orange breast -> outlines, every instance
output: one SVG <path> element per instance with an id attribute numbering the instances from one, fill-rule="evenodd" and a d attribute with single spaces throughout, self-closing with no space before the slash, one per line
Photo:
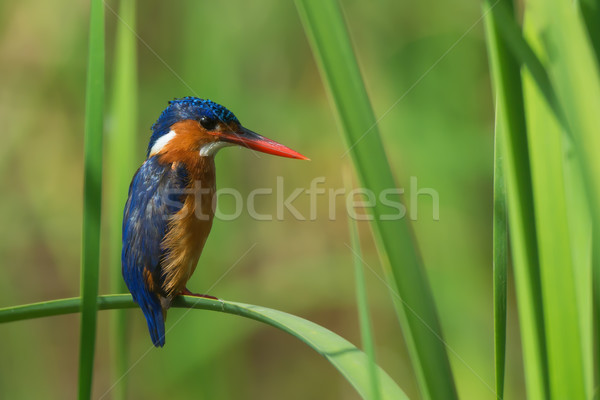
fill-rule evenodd
<path id="1" fill-rule="evenodd" d="M 163 248 L 167 249 L 166 255 L 161 264 L 163 279 L 162 290 L 170 299 L 185 289 L 187 282 L 195 270 L 207 238 L 210 232 L 214 215 L 215 187 L 215 174 L 214 161 L 212 157 L 199 157 L 196 152 L 195 156 L 184 160 L 190 179 L 188 187 L 192 192 L 187 194 L 183 206 L 179 212 L 173 216 L 169 222 L 169 230 L 162 243 Z"/>

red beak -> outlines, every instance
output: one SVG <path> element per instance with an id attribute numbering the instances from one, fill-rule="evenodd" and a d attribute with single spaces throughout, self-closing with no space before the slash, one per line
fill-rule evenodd
<path id="1" fill-rule="evenodd" d="M 258 134 L 250 130 L 240 126 L 239 132 L 219 132 L 218 134 L 221 140 L 239 145 L 254 150 L 269 154 L 290 158 L 305 160 L 309 160 L 310 159 L 297 152 L 279 143 Z"/>

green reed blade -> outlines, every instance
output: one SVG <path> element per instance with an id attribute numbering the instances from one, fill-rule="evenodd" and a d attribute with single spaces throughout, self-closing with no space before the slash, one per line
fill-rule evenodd
<path id="1" fill-rule="evenodd" d="M 600 72 L 595 52 L 579 9 L 568 2 L 553 0 L 549 2 L 533 0 L 527 4 L 526 14 L 532 30 L 539 39 L 539 47 L 547 57 L 547 68 L 561 107 L 564 111 L 572 134 L 577 157 L 581 162 L 583 180 L 592 218 L 593 239 L 592 248 L 600 246 L 600 237 L 595 234 L 600 228 L 600 212 L 596 206 L 600 201 L 600 163 L 597 156 L 597 150 L 600 146 L 600 137 L 597 130 L 600 125 Z M 565 309 L 573 309 L 573 297 L 581 298 L 578 294 L 574 296 L 566 290 L 565 301 L 559 310 L 549 310 L 549 315 L 556 321 L 549 327 L 549 363 L 552 376 L 552 395 L 558 398 L 566 396 L 584 395 L 589 398 L 592 394 L 584 386 L 590 387 L 590 365 L 584 361 L 587 357 L 583 352 L 589 352 L 590 345 L 584 343 L 576 349 L 570 345 L 564 346 L 565 340 L 571 340 L 571 332 L 581 327 L 590 329 L 591 324 L 580 323 L 579 318 L 587 318 L 585 314 L 586 304 L 577 304 L 577 310 L 567 314 Z M 576 323 L 568 333 L 555 330 L 560 326 L 564 331 L 564 323 L 570 323 L 575 319 Z M 598 279 L 597 260 L 593 257 L 593 275 Z M 556 282 L 553 287 L 564 289 L 565 282 Z M 583 335 L 579 342 L 589 337 L 589 333 Z M 566 313 L 558 320 L 560 312 Z M 580 370 L 579 376 L 574 375 Z"/>
<path id="2" fill-rule="evenodd" d="M 600 1 L 596 0 L 580 0 L 578 3 L 580 7 L 582 16 L 585 23 L 590 40 L 593 47 L 596 59 L 600 64 L 600 25 L 598 22 L 600 19 Z"/>
<path id="3" fill-rule="evenodd" d="M 502 1 L 495 4 L 493 16 L 498 20 L 496 24 L 504 42 L 510 50 L 512 55 L 521 64 L 527 68 L 530 75 L 543 96 L 543 100 L 545 100 L 559 120 L 566 133 L 570 134 L 565 115 L 558 102 L 547 71 L 542 63 L 523 36 L 519 26 L 506 2 Z"/>
<path id="4" fill-rule="evenodd" d="M 484 11 L 488 49 L 497 103 L 497 119 L 503 133 L 504 174 L 506 186 L 509 227 L 523 348 L 523 354 L 528 397 L 534 399 L 546 398 L 548 391 L 547 361 L 539 267 L 533 198 L 520 71 L 521 66 L 511 53 L 505 39 L 501 35 L 496 9 L 500 5 L 497 1 L 485 0 Z M 512 10 L 512 2 L 508 0 L 499 0 L 507 9 Z"/>
<path id="5" fill-rule="evenodd" d="M 104 8 L 102 0 L 91 0 L 88 66 L 86 90 L 84 156 L 84 195 L 81 276 L 81 295 L 82 299 L 81 314 L 81 331 L 79 365 L 79 381 L 78 398 L 82 400 L 91 398 L 96 332 L 97 303 L 99 271 L 101 214 L 103 109 L 104 105 Z"/>
<path id="6" fill-rule="evenodd" d="M 296 3 L 329 96 L 334 106 L 341 131 L 346 142 L 361 185 L 376 194 L 397 187 L 379 135 L 374 116 L 358 67 L 338 2 L 334 0 L 319 1 L 311 0 L 298 0 Z M 390 287 L 396 289 L 402 301 L 394 301 L 423 397 L 427 399 L 455 399 L 457 394 L 432 293 L 412 231 L 407 218 L 392 220 L 383 220 L 381 216 L 389 213 L 389 208 L 378 202 L 370 211 L 373 218 L 371 223 L 377 247 Z M 395 201 L 401 202 L 400 194 L 389 196 Z"/>
<path id="7" fill-rule="evenodd" d="M 542 289 L 551 397 L 556 399 L 571 398 L 585 398 L 578 314 L 566 202 L 563 169 L 563 133 L 557 120 L 552 111 L 546 106 L 538 89 L 529 73 L 525 71 L 523 75 L 526 114 L 535 208 Z"/>

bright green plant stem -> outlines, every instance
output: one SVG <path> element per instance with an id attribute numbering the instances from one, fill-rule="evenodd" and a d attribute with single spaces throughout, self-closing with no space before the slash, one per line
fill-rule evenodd
<path id="1" fill-rule="evenodd" d="M 136 150 L 138 105 L 137 90 L 137 63 L 136 38 L 134 33 L 136 25 L 136 0 L 121 0 L 116 25 L 116 37 L 114 81 L 111 103 L 110 122 L 106 134 L 106 171 L 107 175 L 106 200 L 108 258 L 105 264 L 110 276 L 110 291 L 118 293 L 126 290 L 121 273 L 121 227 L 124 207 L 127 199 L 129 183 L 135 171 L 137 163 Z M 126 311 L 121 310 L 111 313 L 111 357 L 113 381 L 120 383 L 111 391 L 112 399 L 117 400 L 126 400 L 127 379 L 119 379 L 124 376 L 127 369 L 127 334 Z"/>
<path id="2" fill-rule="evenodd" d="M 225 301 L 185 296 L 179 296 L 171 307 L 209 310 L 242 316 L 270 325 L 290 334 L 305 343 L 328 360 L 346 379 L 364 399 L 372 399 L 370 394 L 371 386 L 367 356 L 348 341 L 321 326 L 296 316 L 283 312 L 258 306 Z M 81 308 L 81 298 L 71 298 L 0 309 L 0 323 L 80 312 Z M 377 368 L 378 377 L 381 387 L 381 398 L 388 400 L 403 400 L 408 398 L 392 379 L 381 368 Z M 98 297 L 98 306 L 99 310 L 137 308 L 130 295 L 108 295 Z"/>
<path id="3" fill-rule="evenodd" d="M 501 36 L 496 8 L 504 7 L 512 11 L 512 2 L 507 0 L 492 1 L 488 0 L 483 3 L 489 55 L 497 104 L 497 122 L 502 128 L 502 138 L 504 174 L 506 185 L 509 226 L 523 349 L 523 354 L 528 397 L 532 399 L 545 399 L 548 394 L 547 360 L 537 244 L 537 240 L 527 138 L 520 72 L 521 66 L 510 52 L 505 39 Z"/>
<path id="4" fill-rule="evenodd" d="M 504 398 L 505 360 L 506 352 L 507 292 L 508 237 L 506 198 L 503 159 L 503 138 L 504 132 L 497 115 L 495 135 L 494 154 L 494 187 L 493 220 L 493 292 L 494 314 L 494 348 L 495 370 L 495 382 L 496 394 L 499 399 Z"/>
<path id="5" fill-rule="evenodd" d="M 381 394 L 376 362 L 375 349 L 371 320 L 369 310 L 369 305 L 363 266 L 363 262 L 357 221 L 349 217 L 349 229 L 351 241 L 351 249 L 353 253 L 355 278 L 356 282 L 356 295 L 359 318 L 359 322 L 363 348 L 366 355 L 369 361 L 369 372 L 371 383 L 371 396 L 368 398 L 377 399 L 381 399 Z M 351 190 L 350 179 L 347 175 L 345 186 L 348 192 Z"/>
<path id="6" fill-rule="evenodd" d="M 358 67 L 338 2 L 334 0 L 298 0 L 296 3 L 329 96 L 335 108 L 337 118 L 361 185 L 377 194 L 397 186 L 382 144 L 375 119 Z M 377 247 L 390 287 L 396 289 L 401 299 L 395 303 L 422 394 L 423 399 L 438 399 L 451 400 L 457 397 L 449 361 L 444 344 L 436 308 L 426 274 L 408 220 L 384 220 L 380 217 L 389 211 L 386 207 L 378 203 L 372 210 L 372 226 Z M 392 197 L 394 201 L 401 201 L 399 194 Z"/>
<path id="7" fill-rule="evenodd" d="M 104 93 L 104 10 L 102 0 L 91 0 L 88 66 L 86 90 L 84 155 L 84 196 L 81 275 L 81 320 L 78 393 L 79 400 L 91 398 L 96 332 L 97 302 L 99 271 L 100 245 L 102 170 L 102 144 Z"/>

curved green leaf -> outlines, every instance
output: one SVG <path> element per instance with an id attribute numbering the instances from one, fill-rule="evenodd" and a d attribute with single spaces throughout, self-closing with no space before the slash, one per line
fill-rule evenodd
<path id="1" fill-rule="evenodd" d="M 280 311 L 253 305 L 185 296 L 181 296 L 173 303 L 173 307 L 182 308 L 190 308 L 216 311 L 237 315 L 271 325 L 298 338 L 327 359 L 365 399 L 370 399 L 371 383 L 369 375 L 369 361 L 365 354 L 345 339 L 325 328 L 302 318 Z M 81 307 L 81 298 L 70 298 L 0 309 L 0 323 L 79 312 Z M 406 395 L 389 376 L 385 371 L 377 367 L 382 399 L 398 400 L 409 399 Z M 137 307 L 130 295 L 110 295 L 98 297 L 98 306 L 99 310 L 133 308 Z"/>

